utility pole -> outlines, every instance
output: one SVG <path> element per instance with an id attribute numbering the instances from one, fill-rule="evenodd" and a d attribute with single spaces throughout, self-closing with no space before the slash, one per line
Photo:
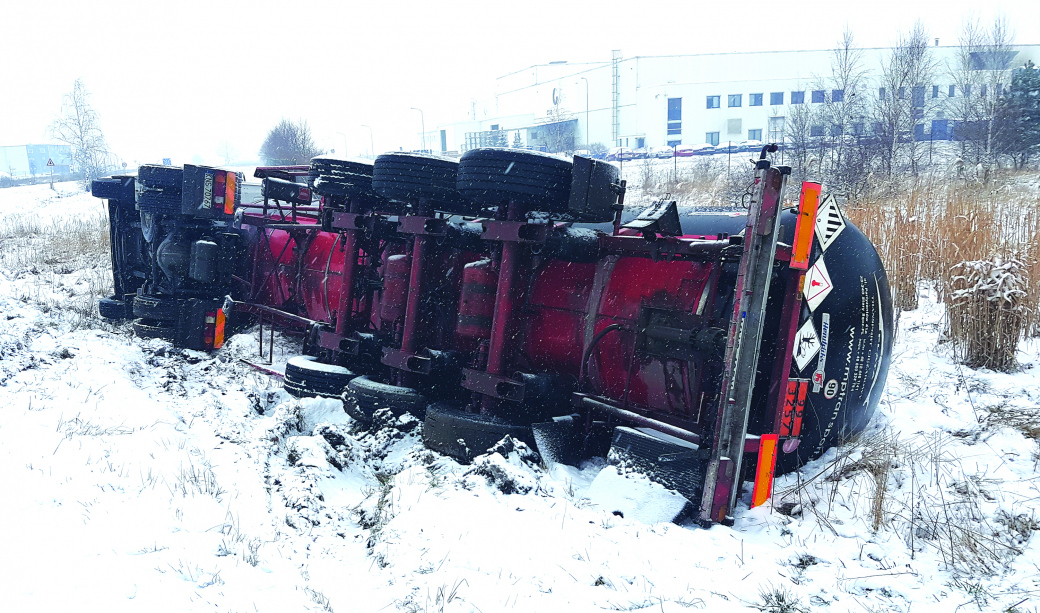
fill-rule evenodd
<path id="1" fill-rule="evenodd" d="M 588 149 L 589 148 L 590 140 L 589 136 L 590 132 L 589 115 L 589 83 L 586 77 L 580 77 L 581 80 L 585 81 L 586 91 L 586 114 L 585 135 L 585 148 Z"/>
<path id="2" fill-rule="evenodd" d="M 420 112 L 422 128 L 422 149 L 425 154 L 426 151 L 426 146 L 425 135 L 426 133 L 425 129 L 424 114 L 421 108 L 411 107 L 411 110 L 416 110 Z"/>
<path id="3" fill-rule="evenodd" d="M 344 142 L 343 157 L 347 157 L 347 139 L 344 133 L 340 132 L 335 132 L 338 134 L 343 137 Z"/>
<path id="4" fill-rule="evenodd" d="M 374 158 L 375 156 L 374 145 L 373 132 L 371 127 L 367 125 L 362 124 L 362 127 L 367 128 L 369 132 L 370 136 L 370 156 Z"/>

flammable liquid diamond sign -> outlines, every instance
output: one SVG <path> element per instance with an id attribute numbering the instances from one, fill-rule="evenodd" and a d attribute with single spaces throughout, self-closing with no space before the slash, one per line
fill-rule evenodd
<path id="1" fill-rule="evenodd" d="M 833 285 L 822 256 L 809 270 L 806 274 L 803 293 L 806 301 L 811 311 L 815 311 L 832 290 Z"/>

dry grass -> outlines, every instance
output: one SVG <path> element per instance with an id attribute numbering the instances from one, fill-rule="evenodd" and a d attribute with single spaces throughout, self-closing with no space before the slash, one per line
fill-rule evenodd
<path id="1" fill-rule="evenodd" d="M 1025 543 L 1040 524 L 1031 518 L 1013 515 L 1003 508 L 995 494 L 1000 484 L 948 453 L 949 436 L 941 433 L 901 438 L 894 432 L 884 431 L 855 441 L 839 448 L 836 458 L 820 473 L 809 480 L 778 493 L 777 507 L 800 509 L 801 514 L 813 514 L 820 525 L 833 531 L 843 509 L 848 509 L 854 517 L 866 516 L 874 530 L 889 530 L 900 536 L 913 553 L 931 549 L 942 562 L 942 567 L 960 577 L 999 574 L 1021 553 Z M 995 424 L 1010 420 L 1018 424 L 1026 417 L 991 412 Z M 901 490 L 901 495 L 893 495 L 894 490 Z"/>
<path id="2" fill-rule="evenodd" d="M 630 181 L 630 186 L 638 187 L 638 194 L 648 201 L 660 198 L 675 200 L 682 206 L 716 209 L 729 208 L 740 205 L 742 196 L 753 179 L 753 167 L 742 157 L 734 154 L 732 164 L 717 156 L 661 163 L 650 160 L 626 163 L 623 169 L 624 177 Z"/>
<path id="3" fill-rule="evenodd" d="M 97 300 L 111 294 L 112 287 L 108 217 L 103 212 L 45 222 L 34 216 L 10 216 L 0 219 L 0 263 L 7 275 L 18 281 L 20 300 L 38 307 L 46 313 L 55 313 L 74 328 L 98 323 Z"/>
<path id="4" fill-rule="evenodd" d="M 1027 183 L 1033 176 L 1007 173 L 983 184 L 931 175 L 877 189 L 859 201 L 846 206 L 845 213 L 875 244 L 888 273 L 896 311 L 916 309 L 921 282 L 931 282 L 950 310 L 948 337 L 953 340 L 960 358 L 972 365 L 1003 369 L 1013 368 L 1018 338 L 1040 335 L 1040 240 L 1040 194 Z M 1018 283 L 1013 301 L 1003 300 L 1008 294 L 997 292 L 983 277 L 1015 261 L 1012 278 Z"/>

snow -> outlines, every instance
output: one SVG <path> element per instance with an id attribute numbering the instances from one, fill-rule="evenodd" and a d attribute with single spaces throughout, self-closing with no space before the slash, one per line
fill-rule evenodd
<path id="1" fill-rule="evenodd" d="M 753 610 L 782 589 L 804 611 L 1036 611 L 1040 600 L 1040 549 L 1033 534 L 1040 526 L 1040 449 L 1026 434 L 1040 422 L 1037 341 L 1024 344 L 1016 374 L 977 371 L 955 364 L 940 337 L 944 312 L 925 288 L 919 310 L 901 314 L 890 376 L 879 410 L 860 444 L 830 451 L 803 471 L 777 479 L 774 498 L 760 509 L 739 505 L 733 527 L 668 523 L 655 505 L 673 494 L 598 461 L 542 468 L 522 443 L 506 441 L 467 467 L 422 447 L 418 421 L 387 418 L 376 432 L 358 429 L 336 400 L 290 398 L 277 380 L 242 362 L 260 362 L 255 331 L 234 337 L 215 354 L 177 350 L 162 341 L 136 339 L 127 327 L 71 317 L 67 308 L 91 289 L 61 261 L 35 274 L 5 264 L 0 279 L 0 472 L 5 490 L 0 510 L 0 600 L 4 611 L 102 610 L 107 611 L 450 611 Z M 37 212 L 48 222 L 101 213 L 101 202 L 66 184 L 0 189 L 0 220 Z M 299 352 L 293 340 L 276 337 L 274 369 Z M 886 485 L 876 531 L 873 519 L 878 482 Z M 7 237 L 1 251 L 7 255 L 22 238 Z M 625 498 L 631 512 L 613 513 Z"/>

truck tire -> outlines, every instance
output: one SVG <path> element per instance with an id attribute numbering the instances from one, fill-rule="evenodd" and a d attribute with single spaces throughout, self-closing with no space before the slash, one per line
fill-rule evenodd
<path id="1" fill-rule="evenodd" d="M 98 304 L 98 309 L 100 317 L 115 321 L 124 320 L 129 317 L 126 303 L 115 296 L 110 297 L 99 299 Z"/>
<path id="2" fill-rule="evenodd" d="M 296 356 L 288 361 L 285 368 L 283 385 L 287 392 L 296 397 L 314 397 L 339 398 L 349 383 L 356 375 L 347 369 L 339 366 L 321 363 L 316 358 L 309 356 Z"/>
<path id="3" fill-rule="evenodd" d="M 179 303 L 176 299 L 159 297 L 150 295 L 141 295 L 133 297 L 132 310 L 134 317 L 150 320 L 167 321 L 176 321 L 179 316 Z"/>
<path id="4" fill-rule="evenodd" d="M 138 337 L 145 338 L 155 338 L 173 342 L 176 337 L 177 327 L 166 322 L 151 320 L 138 319 L 134 321 L 132 326 L 135 333 Z"/>
<path id="5" fill-rule="evenodd" d="M 426 198 L 436 210 L 453 214 L 466 215 L 476 214 L 478 210 L 457 190 L 457 182 L 459 163 L 454 160 L 439 156 L 408 153 L 391 153 L 380 155 L 375 162 L 373 172 L 373 188 L 376 193 L 388 199 L 406 202 L 413 202 Z"/>
<path id="6" fill-rule="evenodd" d="M 411 388 L 381 383 L 364 376 L 359 376 L 350 381 L 342 397 L 345 411 L 352 417 L 361 422 L 370 423 L 376 411 L 387 407 L 396 415 L 402 415 L 407 412 L 421 419 L 425 413 L 427 401 L 423 395 Z"/>
<path id="7" fill-rule="evenodd" d="M 373 164 L 371 163 L 321 156 L 312 159 L 309 173 L 315 192 L 323 196 L 358 199 L 363 206 L 377 206 L 382 200 L 373 190 L 372 186 Z"/>
<path id="8" fill-rule="evenodd" d="M 428 448 L 454 458 L 460 462 L 469 463 L 477 456 L 483 454 L 507 435 L 534 447 L 533 435 L 529 426 L 516 424 L 494 416 L 469 413 L 442 403 L 436 403 L 427 408 L 423 431 L 424 443 Z"/>
<path id="9" fill-rule="evenodd" d="M 482 148 L 466 152 L 460 160 L 457 185 L 460 192 L 469 199 L 482 205 L 498 205 L 512 200 L 527 206 L 529 210 L 553 213 L 566 213 L 570 194 L 572 164 L 568 161 L 546 154 L 508 149 Z"/>

